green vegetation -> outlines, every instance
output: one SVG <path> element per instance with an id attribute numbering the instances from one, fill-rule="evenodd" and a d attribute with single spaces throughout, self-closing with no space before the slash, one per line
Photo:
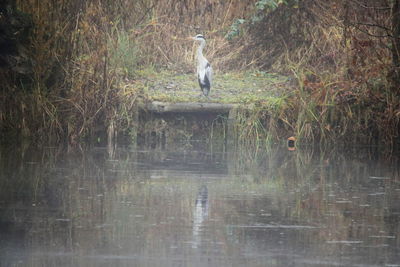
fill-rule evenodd
<path id="1" fill-rule="evenodd" d="M 9 136 L 16 136 L 44 142 L 65 140 L 73 144 L 86 140 L 97 139 L 107 131 L 110 139 L 117 132 L 128 132 L 137 127 L 138 108 L 141 103 L 152 100 L 175 102 L 186 101 L 207 101 L 200 94 L 194 73 L 195 45 L 185 38 L 201 32 L 208 38 L 205 53 L 216 73 L 210 101 L 241 104 L 243 108 L 237 109 L 238 125 L 238 138 L 246 141 L 282 139 L 292 135 L 305 142 L 335 143 L 382 144 L 393 147 L 400 141 L 400 5 L 399 1 L 377 1 L 373 6 L 367 1 L 315 1 L 281 0 L 192 2 L 148 0 L 142 1 L 111 1 L 106 0 L 78 1 L 32 1 L 9 0 L 1 4 L 2 16 L 0 26 L 4 30 L 1 46 L 13 49 L 3 49 L 0 55 L 0 76 L 3 82 L 0 94 L 0 130 L 4 139 L 9 140 Z"/>

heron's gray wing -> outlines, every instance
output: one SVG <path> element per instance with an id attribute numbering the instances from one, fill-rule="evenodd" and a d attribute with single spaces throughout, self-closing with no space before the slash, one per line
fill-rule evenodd
<path id="1" fill-rule="evenodd" d="M 210 84 L 211 87 L 212 81 L 213 71 L 211 65 L 208 63 L 207 63 L 205 71 L 205 75 L 207 78 Z"/>

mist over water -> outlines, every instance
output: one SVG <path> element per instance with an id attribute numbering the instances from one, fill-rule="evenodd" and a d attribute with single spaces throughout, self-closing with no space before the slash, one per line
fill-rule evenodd
<path id="1" fill-rule="evenodd" d="M 400 166 L 398 158 L 388 158 L 361 148 L 348 152 L 324 152 L 306 147 L 293 152 L 278 146 L 267 149 L 228 148 L 223 151 L 184 149 L 135 149 L 128 147 L 119 147 L 112 151 L 102 147 L 71 151 L 53 147 L 41 149 L 4 148 L 0 149 L 0 266 L 400 266 Z"/>

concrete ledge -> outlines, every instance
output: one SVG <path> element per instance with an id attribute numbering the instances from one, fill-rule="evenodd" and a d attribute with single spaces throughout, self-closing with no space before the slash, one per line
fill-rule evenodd
<path id="1" fill-rule="evenodd" d="M 145 110 L 158 113 L 179 112 L 187 113 L 194 112 L 222 113 L 228 113 L 232 109 L 238 106 L 237 104 L 208 103 L 188 102 L 174 103 L 154 101 L 147 104 L 144 108 Z"/>

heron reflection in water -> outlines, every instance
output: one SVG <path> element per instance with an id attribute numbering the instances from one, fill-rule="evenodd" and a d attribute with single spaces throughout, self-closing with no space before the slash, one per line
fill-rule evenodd
<path id="1" fill-rule="evenodd" d="M 197 248 L 201 241 L 201 228 L 203 225 L 204 220 L 208 217 L 208 191 L 207 186 L 203 185 L 199 190 L 196 199 L 193 216 L 193 242 L 192 246 L 193 248 Z"/>

